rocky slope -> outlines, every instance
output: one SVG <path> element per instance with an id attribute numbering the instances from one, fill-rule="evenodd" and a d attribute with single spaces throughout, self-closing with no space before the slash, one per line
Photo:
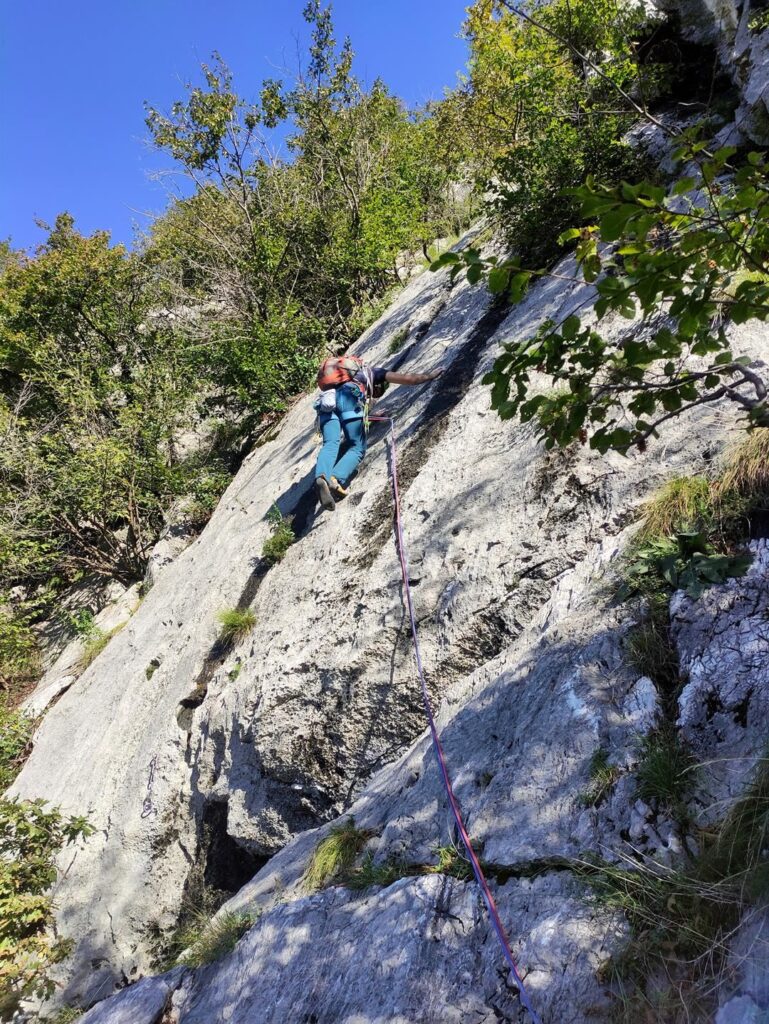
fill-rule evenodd
<path id="1" fill-rule="evenodd" d="M 310 896 L 299 881 L 313 849 L 339 814 L 370 830 L 373 858 L 422 865 L 434 862 L 433 848 L 452 841 L 445 802 L 426 735 L 393 541 L 384 427 L 373 426 L 369 453 L 349 498 L 331 515 L 315 512 L 312 485 L 314 419 L 309 396 L 293 407 L 275 436 L 249 456 L 200 538 L 157 573 L 155 585 L 118 635 L 45 715 L 14 791 L 90 817 L 98 832 L 67 857 L 56 892 L 58 929 L 77 944 L 61 979 L 61 1001 L 92 1003 L 150 972 L 156 936 L 172 928 L 194 879 L 235 893 L 230 908 L 249 907 L 262 915 L 231 956 L 209 968 L 142 981 L 88 1013 L 85 1022 L 344 1021 L 448 1021 L 519 1020 L 518 1004 L 473 885 L 448 876 L 407 877 L 360 895 L 338 887 Z M 601 457 L 580 448 L 546 454 L 530 427 L 497 419 L 481 381 L 500 343 L 592 301 L 586 285 L 542 281 L 514 311 L 492 304 L 486 291 L 428 273 L 410 283 L 355 348 L 368 362 L 414 369 L 446 368 L 444 379 L 417 389 L 391 389 L 380 408 L 397 419 L 405 527 L 428 681 L 437 703 L 448 761 L 471 833 L 486 862 L 534 1004 L 546 1022 L 606 1021 L 610 1001 L 601 968 L 628 934 L 624 919 L 592 902 L 578 866 L 591 856 L 621 863 L 633 851 L 668 865 L 681 855 L 682 838 L 666 815 L 636 799 L 633 774 L 643 738 L 662 713 L 654 684 L 631 669 L 623 645 L 633 614 L 610 598 L 611 570 L 640 502 L 670 476 L 702 472 L 740 432 L 732 409 L 710 406 L 669 429 L 647 455 Z M 690 675 L 679 720 L 702 760 L 739 755 L 742 778 L 759 755 L 769 721 L 767 553 L 759 544 L 752 575 L 673 606 L 679 654 Z M 299 540 L 273 569 L 261 558 L 272 503 L 292 517 Z M 228 651 L 217 640 L 216 612 L 234 606 L 253 609 L 257 625 L 247 639 Z M 591 759 L 599 748 L 608 750 L 620 779 L 599 807 L 585 807 Z M 724 992 L 766 1007 L 767 994 L 739 978 L 750 971 L 751 953 Z M 715 778 L 695 797 L 704 808 L 739 791 L 739 778 Z M 759 360 L 767 350 L 765 329 L 745 326 L 736 347 Z M 397 356 L 388 350 L 403 327 L 409 333 Z M 623 320 L 614 333 L 634 330 Z"/>

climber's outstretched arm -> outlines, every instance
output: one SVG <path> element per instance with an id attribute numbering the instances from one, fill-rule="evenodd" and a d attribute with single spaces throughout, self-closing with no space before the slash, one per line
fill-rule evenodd
<path id="1" fill-rule="evenodd" d="M 443 370 L 436 370 L 426 374 L 412 373 L 414 374 L 386 371 L 385 379 L 388 383 L 402 385 L 417 385 L 437 379 L 442 375 Z"/>

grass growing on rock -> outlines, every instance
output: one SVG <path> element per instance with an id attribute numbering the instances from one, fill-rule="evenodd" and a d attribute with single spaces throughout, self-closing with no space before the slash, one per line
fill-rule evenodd
<path id="1" fill-rule="evenodd" d="M 627 869 L 605 864 L 584 873 L 599 902 L 624 912 L 632 927 L 631 940 L 622 955 L 611 962 L 607 974 L 618 997 L 614 1019 L 620 1024 L 636 1024 L 640 1021 L 658 1024 L 681 1024 L 714 1019 L 719 982 L 728 966 L 728 941 L 745 911 L 769 899 L 769 755 L 761 759 L 746 790 L 719 825 L 698 831 L 699 853 L 676 872 L 656 864 L 633 864 Z"/>
<path id="2" fill-rule="evenodd" d="M 388 344 L 388 353 L 393 355 L 399 352 L 402 348 L 409 335 L 409 330 L 408 326 L 404 326 L 395 333 L 391 338 Z"/>
<path id="3" fill-rule="evenodd" d="M 249 609 L 222 609 L 217 615 L 217 620 L 220 626 L 219 640 L 226 645 L 232 645 L 244 639 L 252 630 L 256 623 L 255 613 Z"/>
<path id="4" fill-rule="evenodd" d="M 695 763 L 691 753 L 682 745 L 672 727 L 664 727 L 646 737 L 643 742 L 641 760 L 636 770 L 638 796 L 646 802 L 655 801 L 661 805 L 675 810 L 683 805 L 684 797 L 694 781 Z"/>
<path id="5" fill-rule="evenodd" d="M 112 638 L 120 632 L 124 627 L 125 623 L 122 623 L 108 631 L 104 631 L 94 626 L 88 633 L 85 639 L 83 653 L 80 660 L 81 669 L 84 670 L 91 665 L 98 656 L 106 647 Z"/>
<path id="6" fill-rule="evenodd" d="M 197 919 L 193 918 L 175 937 L 175 944 L 183 950 L 178 956 L 176 962 L 194 968 L 201 967 L 221 959 L 233 950 L 238 941 L 255 922 L 256 918 L 253 914 L 239 913 L 225 913 L 218 917 L 211 919 L 201 914 Z"/>
<path id="7" fill-rule="evenodd" d="M 44 1018 L 44 1024 L 72 1024 L 83 1016 L 84 1011 L 78 1007 L 70 1006 L 64 1006 L 51 1017 Z"/>
<path id="8" fill-rule="evenodd" d="M 601 747 L 596 750 L 591 759 L 589 770 L 590 778 L 590 784 L 581 797 L 582 803 L 586 806 L 597 806 L 610 792 L 614 784 L 620 776 L 621 772 L 618 766 L 611 764 L 608 759 L 608 753 L 606 749 Z"/>
<path id="9" fill-rule="evenodd" d="M 332 827 L 328 835 L 320 841 L 312 856 L 304 876 L 305 885 L 311 891 L 317 890 L 335 880 L 342 881 L 349 876 L 354 866 L 356 859 L 371 836 L 370 832 L 356 827 L 352 817 L 346 821 Z"/>
<path id="10" fill-rule="evenodd" d="M 283 516 L 277 506 L 274 504 L 266 516 L 270 525 L 271 535 L 264 543 L 262 550 L 263 557 L 272 565 L 276 564 L 283 559 L 288 549 L 296 540 L 291 520 Z"/>

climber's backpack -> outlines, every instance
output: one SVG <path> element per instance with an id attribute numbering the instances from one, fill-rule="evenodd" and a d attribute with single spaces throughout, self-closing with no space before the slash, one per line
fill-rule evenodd
<path id="1" fill-rule="evenodd" d="M 359 357 L 348 355 L 347 356 L 329 357 L 321 364 L 317 377 L 317 384 L 320 390 L 325 392 L 348 383 L 353 383 L 358 386 L 365 397 L 369 397 L 373 389 L 373 378 L 369 368 Z M 362 371 L 366 381 L 365 385 L 354 379 Z"/>

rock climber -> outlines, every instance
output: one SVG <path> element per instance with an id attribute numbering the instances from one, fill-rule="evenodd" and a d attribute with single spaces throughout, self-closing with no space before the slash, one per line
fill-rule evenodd
<path id="1" fill-rule="evenodd" d="M 442 374 L 441 370 L 424 373 L 400 373 L 381 367 L 370 367 L 357 356 L 328 357 L 322 364 L 318 373 L 318 385 L 322 393 L 315 403 L 323 441 L 316 465 L 316 490 L 321 506 L 331 512 L 335 507 L 335 499 L 347 496 L 349 483 L 366 452 L 366 415 L 369 402 L 383 393 L 386 384 L 417 385 L 437 379 Z"/>

